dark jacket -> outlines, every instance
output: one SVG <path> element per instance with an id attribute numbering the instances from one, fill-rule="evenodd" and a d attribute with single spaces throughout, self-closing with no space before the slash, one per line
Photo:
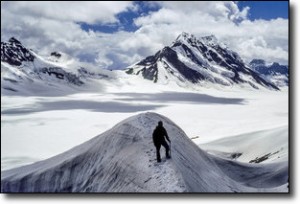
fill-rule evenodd
<path id="1" fill-rule="evenodd" d="M 158 145 L 163 143 L 164 141 L 165 143 L 165 136 L 166 138 L 169 142 L 170 142 L 166 129 L 162 126 L 157 126 L 155 130 L 154 130 L 152 135 L 153 137 L 153 141 L 155 145 Z"/>

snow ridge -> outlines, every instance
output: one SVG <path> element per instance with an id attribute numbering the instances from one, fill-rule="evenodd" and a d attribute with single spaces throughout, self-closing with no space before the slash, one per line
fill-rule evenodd
<path id="1" fill-rule="evenodd" d="M 287 162 L 267 164 L 247 164 L 226 160 L 207 154 L 191 141 L 180 128 L 169 119 L 161 115 L 149 112 L 133 116 L 120 122 L 111 129 L 96 137 L 66 152 L 46 160 L 29 165 L 1 172 L 1 192 L 263 192 L 288 191 L 288 175 Z M 155 151 L 152 142 L 152 132 L 160 119 L 164 124 L 171 138 L 172 159 L 164 161 L 158 165 L 155 160 Z M 278 171 L 274 171 L 276 165 L 280 167 Z"/>

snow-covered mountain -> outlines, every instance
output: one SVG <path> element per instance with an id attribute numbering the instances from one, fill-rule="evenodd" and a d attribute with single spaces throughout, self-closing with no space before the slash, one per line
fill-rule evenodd
<path id="1" fill-rule="evenodd" d="M 12 38 L 7 42 L 1 42 L 1 87 L 4 92 L 32 92 L 49 90 L 54 89 L 67 89 L 70 91 L 85 85 L 87 81 L 87 78 L 95 78 L 99 79 L 108 78 L 112 75 L 108 70 L 96 69 L 90 69 L 91 66 L 80 63 L 73 60 L 65 54 L 57 52 L 52 52 L 48 58 L 43 57 L 35 53 L 31 50 L 25 47 L 21 42 L 14 38 Z"/>
<path id="2" fill-rule="evenodd" d="M 29 165 L 1 172 L 1 192 L 288 192 L 288 161 L 275 161 L 263 164 L 249 164 L 220 158 L 209 154 L 202 150 L 186 136 L 182 129 L 175 124 L 169 119 L 161 115 L 153 113 L 143 113 L 131 117 L 119 123 L 111 129 L 96 137 L 66 152 L 46 160 Z M 172 140 L 171 149 L 172 160 L 164 160 L 160 165 L 155 162 L 155 151 L 152 141 L 152 131 L 161 119 Z"/>
<path id="3" fill-rule="evenodd" d="M 207 36 L 198 39 L 190 34 L 182 33 L 171 46 L 168 46 L 157 52 L 154 56 L 150 56 L 130 67 L 126 69 L 126 73 L 122 72 L 105 70 L 90 64 L 77 61 L 71 57 L 61 52 L 53 52 L 47 57 L 39 55 L 24 46 L 21 42 L 12 37 L 8 42 L 1 42 L 1 87 L 4 93 L 14 93 L 27 92 L 36 93 L 43 92 L 55 89 L 60 90 L 67 89 L 67 93 L 79 89 L 84 89 L 89 83 L 94 90 L 98 83 L 104 80 L 119 79 L 125 83 L 128 77 L 134 75 L 139 75 L 146 79 L 150 80 L 159 84 L 176 84 L 182 87 L 200 87 L 233 86 L 259 88 L 263 87 L 274 90 L 280 89 L 266 76 L 262 77 L 257 72 L 250 69 L 247 66 L 241 59 L 238 54 L 232 51 L 222 43 L 217 40 L 215 36 Z M 136 80 L 135 77 L 128 81 L 134 85 L 139 86 L 142 80 Z M 283 77 L 281 76 L 272 74 L 272 79 Z M 109 82 L 106 85 L 112 86 L 114 83 Z M 278 83 L 278 79 L 274 82 L 279 85 Z"/>
<path id="4" fill-rule="evenodd" d="M 256 72 L 252 71 L 242 60 L 236 52 L 234 52 L 222 43 L 218 41 L 216 37 L 212 35 L 197 39 L 194 35 L 183 32 L 178 37 L 172 45 L 165 47 L 154 55 L 150 56 L 131 66 L 126 71 L 127 74 L 131 74 L 140 75 L 146 79 L 165 84 L 166 84 L 174 80 L 177 84 L 185 86 L 189 84 L 195 85 L 196 84 L 204 85 L 208 83 L 213 84 L 217 84 L 227 86 L 237 85 L 248 86 L 258 89 L 260 87 L 265 87 L 269 89 L 278 90 L 279 88 L 275 85 L 259 76 Z"/>
<path id="5" fill-rule="evenodd" d="M 288 86 L 289 82 L 289 73 L 288 66 L 286 65 L 280 65 L 279 63 L 275 62 L 270 65 L 267 65 L 265 61 L 261 59 L 253 59 L 250 63 L 250 68 L 254 71 L 258 72 L 262 77 L 271 82 L 277 86 L 281 87 L 284 86 Z"/>

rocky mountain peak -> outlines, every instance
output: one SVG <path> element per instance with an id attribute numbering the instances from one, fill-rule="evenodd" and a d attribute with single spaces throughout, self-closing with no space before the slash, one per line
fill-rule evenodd
<path id="1" fill-rule="evenodd" d="M 24 47 L 20 41 L 13 37 L 11 38 L 10 38 L 8 42 L 1 42 L 1 61 L 4 62 L 8 63 L 8 64 L 16 66 L 20 66 L 23 62 L 30 61 L 32 62 L 34 59 L 35 58 L 31 52 L 31 51 Z"/>
<path id="2" fill-rule="evenodd" d="M 230 86 L 236 84 L 247 84 L 256 89 L 260 86 L 269 87 L 267 88 L 278 90 L 277 87 L 261 78 L 258 74 L 249 69 L 237 53 L 231 50 L 221 42 L 213 35 L 206 36 L 198 38 L 193 35 L 183 31 L 176 39 L 171 46 L 167 46 L 165 47 L 154 55 L 148 57 L 135 64 L 135 66 L 129 68 L 126 72 L 130 74 L 142 75 L 146 79 L 156 82 L 167 83 L 171 80 L 175 80 L 177 84 L 182 84 L 191 83 L 195 84 L 208 83 L 206 82 Z"/>

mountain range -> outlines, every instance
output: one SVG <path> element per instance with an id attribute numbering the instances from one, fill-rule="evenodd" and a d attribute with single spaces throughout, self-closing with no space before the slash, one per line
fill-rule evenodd
<path id="1" fill-rule="evenodd" d="M 253 59 L 249 64 L 251 69 L 254 71 L 255 71 L 261 75 L 261 76 L 267 80 L 271 81 L 274 84 L 279 87 L 286 86 L 288 86 L 289 82 L 289 70 L 287 65 L 282 65 L 276 62 L 273 63 L 269 65 L 267 65 L 265 61 L 261 59 Z"/>
<path id="2" fill-rule="evenodd" d="M 69 90 L 80 89 L 93 86 L 93 82 L 98 81 L 117 79 L 122 81 L 127 75 L 135 75 L 139 76 L 143 79 L 152 81 L 159 84 L 167 84 L 174 83 L 179 86 L 184 87 L 229 87 L 236 86 L 241 88 L 248 87 L 256 89 L 262 89 L 279 90 L 279 87 L 288 85 L 288 71 L 287 66 L 282 66 L 277 63 L 267 67 L 262 60 L 254 60 L 249 65 L 245 64 L 238 54 L 230 49 L 213 35 L 199 38 L 196 38 L 194 35 L 183 32 L 176 39 L 171 46 L 167 46 L 157 52 L 155 55 L 147 57 L 122 71 L 110 71 L 90 64 L 79 62 L 60 52 L 53 52 L 47 57 L 42 57 L 26 47 L 19 41 L 15 38 L 11 38 L 8 42 L 1 42 L 1 87 L 5 93 L 22 92 L 30 91 L 35 92 L 45 90 L 68 88 Z"/>

